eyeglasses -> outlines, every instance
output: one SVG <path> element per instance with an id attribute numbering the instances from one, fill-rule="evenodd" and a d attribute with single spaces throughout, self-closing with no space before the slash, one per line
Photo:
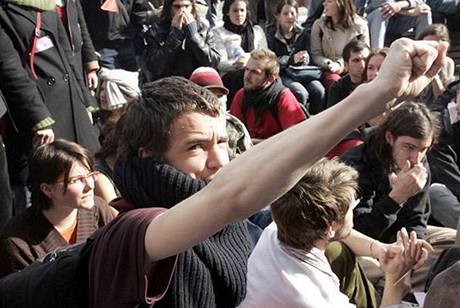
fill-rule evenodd
<path id="1" fill-rule="evenodd" d="M 88 184 L 94 184 L 97 179 L 97 177 L 99 173 L 98 171 L 93 171 L 95 172 L 91 172 L 85 175 L 77 176 L 69 178 L 67 182 L 68 185 L 83 184 L 83 183 Z M 63 183 L 66 181 L 59 181 L 55 183 Z"/>

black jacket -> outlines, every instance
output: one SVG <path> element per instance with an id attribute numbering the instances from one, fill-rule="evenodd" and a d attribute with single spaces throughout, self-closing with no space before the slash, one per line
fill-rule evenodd
<path id="1" fill-rule="evenodd" d="M 81 67 L 82 63 L 85 67 L 80 70 L 85 73 L 88 68 L 98 68 L 97 64 L 98 58 L 95 52 L 95 49 L 89 33 L 81 5 L 79 0 L 65 0 L 66 18 L 67 16 L 65 26 L 69 41 L 73 57 L 75 57 L 75 64 Z M 91 67 L 91 62 L 94 62 Z"/>
<path id="2" fill-rule="evenodd" d="M 267 43 L 269 48 L 277 55 L 281 70 L 285 68 L 289 65 L 294 65 L 293 59 L 293 55 L 297 52 L 303 50 L 307 50 L 306 41 L 306 34 L 301 27 L 295 26 L 293 30 L 295 34 L 293 39 L 290 44 L 284 39 L 282 35 L 279 26 L 275 33 L 271 34 L 267 34 Z"/>
<path id="3" fill-rule="evenodd" d="M 21 61 L 10 39 L 0 25 L 0 43 L 2 47 L 0 49 L 0 89 L 3 95 L 0 96 L 0 102 L 9 112 L 9 117 L 12 121 L 10 129 L 16 129 L 20 135 L 30 137 L 33 129 L 39 122 L 47 118 L 52 118 L 38 91 L 35 83 L 30 78 L 27 71 L 22 66 Z M 2 101 L 4 97 L 6 102 Z"/>
<path id="4" fill-rule="evenodd" d="M 153 17 L 153 12 L 150 8 L 147 0 L 118 0 L 119 13 L 108 12 L 101 9 L 103 1 L 97 0 L 80 0 L 87 23 L 88 29 L 94 44 L 97 50 L 104 48 L 117 48 L 113 44 L 120 41 L 131 40 L 134 36 L 136 30 L 140 28 L 144 24 L 148 24 Z"/>
<path id="5" fill-rule="evenodd" d="M 66 31 L 57 13 L 53 11 L 42 11 L 42 23 L 40 31 L 40 39 L 48 41 L 43 50 L 35 53 L 34 69 L 38 77 L 35 81 L 30 67 L 29 56 L 35 31 L 36 19 L 37 14 L 35 9 L 19 6 L 12 4 L 4 3 L 0 9 L 0 24 L 6 31 L 21 59 L 22 65 L 29 73 L 30 78 L 35 84 L 52 118 L 56 121 L 53 127 L 56 138 L 62 138 L 77 142 L 93 152 L 97 151 L 99 145 L 97 135 L 97 130 L 92 126 L 85 107 L 96 106 L 96 102 L 84 85 L 84 81 L 73 56 Z"/>
<path id="6" fill-rule="evenodd" d="M 141 59 L 141 81 L 146 82 L 153 81 L 164 77 L 175 76 L 180 76 L 188 78 L 195 69 L 202 66 L 208 66 L 216 68 L 220 60 L 221 56 L 216 48 L 213 34 L 207 26 L 198 21 L 185 26 L 182 31 L 171 27 L 169 22 L 162 22 L 154 24 L 149 30 L 146 35 L 146 41 L 147 45 Z"/>
<path id="7" fill-rule="evenodd" d="M 388 243 L 395 241 L 397 232 L 404 226 L 409 232 L 414 230 L 419 238 L 425 238 L 428 218 L 430 214 L 430 205 L 428 195 L 428 190 L 431 183 L 429 167 L 426 158 L 422 162 L 427 169 L 428 173 L 428 178 L 425 186 L 422 191 L 407 200 L 402 207 L 388 196 L 391 190 L 387 174 L 384 174 L 383 169 L 373 150 L 374 135 L 371 135 L 368 141 L 357 147 L 351 149 L 341 156 L 341 160 L 355 168 L 359 174 L 359 194 L 360 202 L 354 211 L 354 228 L 359 231 L 375 239 Z"/>

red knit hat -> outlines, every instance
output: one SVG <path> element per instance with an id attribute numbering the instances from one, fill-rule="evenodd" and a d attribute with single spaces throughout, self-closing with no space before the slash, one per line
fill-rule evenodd
<path id="1" fill-rule="evenodd" d="M 210 67 L 200 67 L 195 69 L 191 75 L 189 79 L 193 82 L 205 88 L 210 89 L 219 89 L 223 91 L 227 95 L 230 91 L 224 86 L 221 78 L 215 69 Z"/>

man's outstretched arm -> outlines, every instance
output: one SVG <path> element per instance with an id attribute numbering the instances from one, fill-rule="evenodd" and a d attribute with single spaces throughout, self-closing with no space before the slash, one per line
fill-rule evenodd
<path id="1" fill-rule="evenodd" d="M 352 94 L 335 106 L 285 131 L 266 140 L 235 159 L 221 170 L 214 180 L 204 189 L 170 209 L 150 223 L 145 236 L 146 257 L 151 262 L 165 258 L 183 251 L 202 241 L 230 223 L 244 219 L 281 196 L 295 185 L 309 167 L 329 150 L 350 131 L 368 119 L 380 114 L 395 102 L 396 98 L 417 94 L 439 70 L 444 60 L 447 46 L 442 43 L 421 41 L 415 42 L 408 39 L 400 39 L 393 44 L 378 77 L 370 83 L 359 86 Z"/>

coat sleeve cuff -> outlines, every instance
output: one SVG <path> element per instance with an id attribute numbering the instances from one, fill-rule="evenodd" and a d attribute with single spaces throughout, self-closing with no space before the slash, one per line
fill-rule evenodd
<path id="1" fill-rule="evenodd" d="M 53 125 L 56 122 L 50 117 L 46 117 L 46 118 L 37 123 L 31 130 L 35 132 L 43 129 L 46 129 Z"/>

